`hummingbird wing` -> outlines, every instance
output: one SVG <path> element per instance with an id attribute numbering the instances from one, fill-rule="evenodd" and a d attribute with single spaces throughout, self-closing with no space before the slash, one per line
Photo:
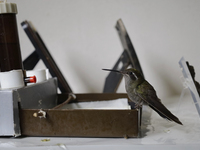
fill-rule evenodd
<path id="1" fill-rule="evenodd" d="M 138 96 L 145 102 L 155 111 L 162 117 L 171 121 L 173 121 L 181 125 L 182 125 L 182 124 L 179 119 L 175 116 L 162 104 L 160 99 L 157 97 L 156 92 L 151 84 L 150 84 L 145 80 L 142 84 L 138 85 L 137 89 L 136 90 Z"/>

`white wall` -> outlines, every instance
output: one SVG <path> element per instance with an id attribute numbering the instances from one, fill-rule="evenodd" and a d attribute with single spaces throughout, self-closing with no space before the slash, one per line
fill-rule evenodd
<path id="1" fill-rule="evenodd" d="M 114 27 L 118 19 L 122 18 L 134 46 L 146 78 L 155 88 L 160 98 L 175 94 L 180 94 L 182 88 L 182 84 L 180 80 L 181 72 L 179 68 L 178 62 L 183 55 L 197 70 L 197 75 L 200 75 L 199 65 L 200 63 L 200 46 L 199 42 L 200 38 L 200 1 L 196 0 L 97 0 L 9 0 L 7 1 L 17 3 L 18 7 L 18 13 L 17 17 L 22 55 L 24 60 L 34 49 L 32 45 L 20 25 L 22 21 L 27 20 L 31 21 L 37 29 L 55 60 L 71 87 L 74 93 L 102 92 L 105 78 L 108 72 L 101 71 L 102 68 L 112 68 L 116 61 L 123 51 L 118 35 Z M 125 92 L 123 80 L 120 86 L 118 92 Z M 36 69 L 44 68 L 44 64 L 40 62 Z"/>

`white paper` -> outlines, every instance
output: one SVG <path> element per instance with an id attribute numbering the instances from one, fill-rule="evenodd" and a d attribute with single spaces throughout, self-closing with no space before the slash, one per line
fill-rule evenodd
<path id="1" fill-rule="evenodd" d="M 84 102 L 75 103 L 67 104 L 57 109 L 131 109 L 130 105 L 128 103 L 128 99 L 126 98 L 122 98 L 120 99 L 110 100 L 100 101 Z"/>

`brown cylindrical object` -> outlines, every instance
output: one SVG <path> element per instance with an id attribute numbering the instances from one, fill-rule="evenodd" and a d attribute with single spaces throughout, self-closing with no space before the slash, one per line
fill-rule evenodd
<path id="1" fill-rule="evenodd" d="M 23 69 L 21 54 L 19 40 L 17 26 L 16 15 L 17 11 L 16 8 L 16 4 L 10 3 L 0 3 L 0 71 L 2 72 L 19 69 Z M 14 6 L 15 6 L 14 9 L 13 6 Z M 2 6 L 3 4 L 3 8 Z M 11 8 L 10 6 L 11 4 Z"/>

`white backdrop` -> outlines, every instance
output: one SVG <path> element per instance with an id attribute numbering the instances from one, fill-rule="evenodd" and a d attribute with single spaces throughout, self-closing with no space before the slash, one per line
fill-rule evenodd
<path id="1" fill-rule="evenodd" d="M 158 95 L 161 99 L 170 95 L 179 95 L 182 89 L 182 84 L 180 80 L 181 72 L 179 68 L 178 62 L 183 55 L 196 69 L 197 75 L 200 75 L 199 67 L 200 61 L 200 46 L 199 42 L 200 38 L 200 1 L 196 0 L 97 0 L 19 0 L 9 0 L 7 1 L 17 3 L 18 7 L 17 19 L 21 46 L 22 58 L 25 59 L 34 49 L 25 33 L 21 27 L 20 23 L 25 20 L 31 21 L 40 34 L 57 64 L 68 82 L 74 93 L 87 93 L 102 92 L 105 78 L 108 73 L 101 70 L 103 68 L 112 68 L 116 61 L 123 51 L 118 35 L 115 29 L 116 21 L 120 18 L 122 19 L 128 32 L 132 42 L 135 48 L 145 76 L 148 81 L 152 84 L 157 91 Z M 123 80 L 117 92 L 125 92 Z M 41 61 L 35 69 L 40 69 L 45 67 Z"/>

